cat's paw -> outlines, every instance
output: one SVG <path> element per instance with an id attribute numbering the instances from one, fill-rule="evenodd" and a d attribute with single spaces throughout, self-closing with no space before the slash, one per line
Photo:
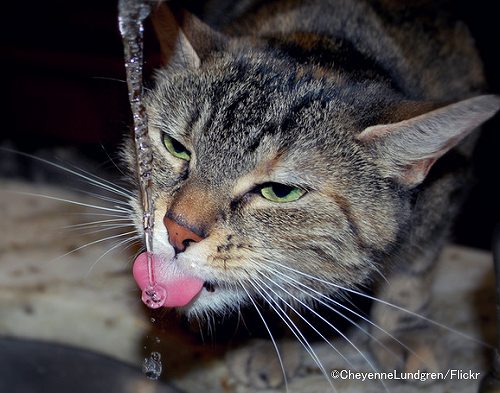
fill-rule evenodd
<path id="1" fill-rule="evenodd" d="M 371 351 L 377 362 L 380 370 L 389 372 L 394 371 L 408 373 L 413 373 L 442 372 L 447 364 L 446 352 L 439 339 L 435 338 L 436 333 L 429 329 L 424 329 L 421 331 L 414 331 L 397 334 L 393 337 L 386 336 L 382 338 L 378 337 L 378 342 L 372 339 L 370 343 Z M 419 380 L 418 379 L 414 382 L 423 383 L 432 383 L 433 379 Z"/>
<path id="2" fill-rule="evenodd" d="M 299 346 L 296 342 L 286 340 L 278 342 L 278 347 L 285 372 L 285 376 L 274 346 L 270 340 L 253 340 L 244 346 L 229 352 L 226 358 L 226 362 L 232 377 L 238 381 L 254 388 L 261 389 L 277 387 L 283 384 L 285 378 L 289 379 L 295 375 L 301 363 L 301 352 Z"/>

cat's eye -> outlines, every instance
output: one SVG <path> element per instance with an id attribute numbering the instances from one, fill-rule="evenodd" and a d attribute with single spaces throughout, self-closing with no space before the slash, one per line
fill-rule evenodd
<path id="1" fill-rule="evenodd" d="M 274 202 L 282 203 L 296 201 L 305 194 L 305 191 L 300 188 L 283 184 L 277 183 L 266 183 L 260 190 L 261 195 L 268 200 Z"/>
<path id="2" fill-rule="evenodd" d="M 186 147 L 176 140 L 165 133 L 163 133 L 162 137 L 162 141 L 165 147 L 170 154 L 180 159 L 188 161 L 190 160 L 191 156 L 190 152 L 186 148 Z"/>

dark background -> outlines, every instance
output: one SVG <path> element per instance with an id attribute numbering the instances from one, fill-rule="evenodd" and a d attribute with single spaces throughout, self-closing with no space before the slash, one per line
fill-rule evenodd
<path id="1" fill-rule="evenodd" d="M 0 145 L 39 155 L 41 151 L 51 159 L 51 151 L 60 151 L 60 147 L 70 147 L 79 158 L 95 162 L 104 162 L 116 155 L 116 149 L 125 133 L 129 132 L 130 117 L 124 71 L 122 46 L 117 26 L 117 1 L 58 1 L 11 1 L 2 5 L 1 40 L 0 54 L 2 94 L 2 123 Z M 498 116 L 487 124 L 479 143 L 475 157 L 476 183 L 453 232 L 455 241 L 470 246 L 489 248 L 491 233 L 496 222 L 500 222 L 500 192 L 498 188 L 497 171 L 500 167 L 500 120 Z M 500 61 L 497 55 L 500 30 L 495 1 L 469 1 L 461 0 L 452 4 L 470 27 L 484 61 L 491 92 L 500 92 Z M 35 163 L 24 161 L 19 165 L 14 165 L 4 157 L 0 157 L 0 174 L 31 179 Z M 146 24 L 146 74 L 150 76 L 151 71 L 158 63 L 158 54 L 151 27 Z"/>

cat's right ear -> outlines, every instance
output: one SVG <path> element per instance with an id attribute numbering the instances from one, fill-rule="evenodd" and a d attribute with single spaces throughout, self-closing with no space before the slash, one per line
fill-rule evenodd
<path id="1" fill-rule="evenodd" d="M 164 65 L 170 65 L 179 66 L 185 68 L 198 68 L 205 57 L 212 51 L 222 49 L 225 45 L 226 39 L 222 34 L 215 31 L 195 16 L 184 10 L 176 9 L 168 6 L 164 3 L 160 3 L 152 9 L 151 17 L 155 32 L 160 44 L 162 61 Z"/>

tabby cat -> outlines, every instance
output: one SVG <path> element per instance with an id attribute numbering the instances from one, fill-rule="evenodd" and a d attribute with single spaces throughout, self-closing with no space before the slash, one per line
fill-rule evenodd
<path id="1" fill-rule="evenodd" d="M 202 6 L 203 21 L 171 4 L 155 4 L 152 21 L 160 43 L 164 67 L 157 71 L 155 86 L 148 92 L 146 102 L 154 154 L 153 176 L 155 209 L 154 249 L 157 280 L 169 291 L 166 307 L 176 307 L 190 317 L 201 318 L 208 313 L 222 314 L 264 301 L 282 315 L 293 306 L 302 308 L 325 296 L 334 300 L 339 291 L 374 282 L 379 299 L 424 316 L 430 299 L 428 287 L 433 268 L 469 181 L 469 162 L 479 126 L 495 114 L 500 106 L 499 96 L 483 95 L 485 84 L 481 63 L 466 26 L 435 1 L 359 0 L 280 0 L 272 1 L 209 1 Z M 386 331 L 373 328 L 372 335 L 394 351 L 372 351 L 381 369 L 404 369 L 409 363 L 428 368 L 437 367 L 428 339 L 425 320 L 375 301 L 371 311 L 372 321 Z M 245 382 L 260 387 L 282 383 L 283 376 L 259 378 L 263 373 L 248 371 L 257 377 L 239 376 Z M 142 253 L 134 263 L 134 277 L 141 288 L 147 284 L 146 256 Z M 137 226 L 142 227 L 140 202 L 134 200 Z M 131 168 L 136 168 L 131 145 L 125 152 Z M 251 363 L 270 372 L 269 361 Z M 387 335 L 395 335 L 405 347 Z"/>

